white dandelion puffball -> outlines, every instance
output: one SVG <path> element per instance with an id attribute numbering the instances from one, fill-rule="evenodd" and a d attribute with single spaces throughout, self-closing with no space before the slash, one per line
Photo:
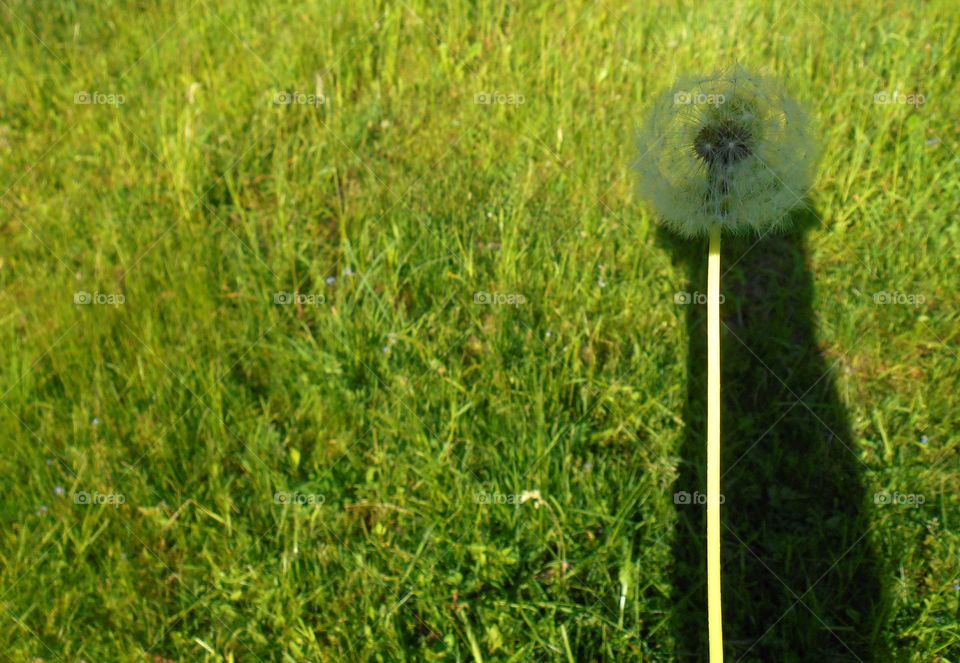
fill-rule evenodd
<path id="1" fill-rule="evenodd" d="M 639 135 L 637 166 L 640 194 L 669 228 L 687 237 L 706 235 L 713 226 L 737 234 L 752 230 L 759 233 L 784 223 L 791 209 L 802 203 L 812 184 L 815 170 L 816 152 L 806 113 L 771 79 L 749 73 L 739 65 L 728 71 L 709 77 L 683 79 L 653 103 L 647 113 Z"/>

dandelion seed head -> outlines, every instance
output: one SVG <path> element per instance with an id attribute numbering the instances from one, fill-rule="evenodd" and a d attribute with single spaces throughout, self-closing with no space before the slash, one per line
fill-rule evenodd
<path id="1" fill-rule="evenodd" d="M 686 237 L 705 235 L 714 224 L 732 233 L 761 232 L 784 223 L 791 209 L 800 205 L 812 185 L 816 153 L 806 113 L 780 89 L 779 85 L 766 77 L 754 75 L 739 66 L 709 77 L 683 79 L 651 104 L 638 137 L 638 191 L 668 227 Z"/>

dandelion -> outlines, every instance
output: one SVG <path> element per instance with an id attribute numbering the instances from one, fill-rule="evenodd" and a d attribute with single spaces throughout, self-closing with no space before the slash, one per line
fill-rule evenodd
<path id="1" fill-rule="evenodd" d="M 764 233 L 784 224 L 789 212 L 802 202 L 813 182 L 816 154 L 806 114 L 772 79 L 752 74 L 738 65 L 714 76 L 683 79 L 650 106 L 638 142 L 639 156 L 636 162 L 640 192 L 668 228 L 687 238 L 709 236 L 707 304 L 708 372 L 707 425 L 707 576 L 709 649 L 711 663 L 723 661 L 722 636 L 720 542 L 720 231 L 736 234 L 748 232 Z"/>
<path id="2" fill-rule="evenodd" d="M 713 76 L 683 79 L 652 104 L 639 135 L 636 165 L 639 175 L 639 191 L 667 226 L 686 237 L 705 236 L 715 226 L 736 234 L 751 230 L 761 232 L 784 222 L 789 212 L 800 203 L 812 184 L 816 154 L 807 117 L 801 106 L 788 97 L 774 80 L 753 74 L 738 66 Z"/>

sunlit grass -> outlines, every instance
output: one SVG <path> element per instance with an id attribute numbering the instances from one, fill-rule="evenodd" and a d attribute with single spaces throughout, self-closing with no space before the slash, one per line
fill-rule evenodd
<path id="1" fill-rule="evenodd" d="M 957 223 L 958 24 L 949 2 L 910 6 L 762 3 L 717 4 L 356 2 L 200 3 L 4 3 L 0 7 L 0 314 L 3 355 L 0 481 L 0 659 L 50 661 L 671 660 L 677 653 L 670 568 L 678 506 L 673 502 L 687 393 L 685 308 L 674 303 L 686 275 L 657 239 L 656 222 L 632 194 L 633 131 L 644 103 L 681 73 L 740 61 L 778 75 L 818 119 L 825 156 L 811 202 L 824 222 L 808 234 L 820 344 L 847 408 L 866 491 L 924 495 L 922 506 L 864 505 L 882 564 L 886 616 L 875 640 L 902 661 L 960 661 L 958 496 Z M 923 94 L 923 103 L 877 103 L 882 93 Z"/>

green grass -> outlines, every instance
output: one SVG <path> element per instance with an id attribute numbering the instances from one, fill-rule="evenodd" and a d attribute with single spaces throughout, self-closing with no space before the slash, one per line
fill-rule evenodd
<path id="1" fill-rule="evenodd" d="M 739 399 L 725 421 L 725 466 L 751 469 L 724 479 L 728 659 L 960 661 L 960 442 L 957 283 L 959 21 L 952 3 L 835 3 L 399 2 L 4 2 L 0 3 L 0 343 L 4 347 L 0 397 L 0 661 L 695 661 L 706 610 L 697 571 L 697 511 L 674 503 L 674 491 L 698 489 L 700 310 L 673 304 L 676 291 L 697 289 L 706 246 L 669 241 L 631 189 L 632 134 L 645 101 L 682 73 L 739 62 L 777 74 L 818 119 L 825 156 L 810 204 L 818 217 L 797 249 L 791 236 L 724 247 L 724 266 L 752 267 L 726 276 L 725 389 Z M 760 435 L 823 374 L 829 377 L 786 419 L 800 431 L 845 426 L 829 457 L 776 445 Z M 878 490 L 924 496 L 921 506 L 877 505 Z M 780 621 L 749 603 L 761 597 L 779 605 L 807 597 Z M 874 103 L 882 91 L 924 94 L 923 105 Z M 123 304 L 74 304 L 80 291 L 123 296 Z M 801 305 L 813 337 L 798 340 L 790 315 Z M 876 304 L 878 291 L 923 298 L 919 304 Z M 523 296 L 519 303 L 477 304 L 478 293 Z M 316 104 L 275 104 L 283 92 L 315 96 Z M 95 93 L 123 104 L 74 102 L 80 92 Z M 305 295 L 297 305 L 274 303 L 281 291 Z M 283 490 L 313 504 L 277 504 Z M 825 480 L 833 497 L 813 505 Z M 476 103 L 480 93 L 498 93 L 497 103 Z"/>

